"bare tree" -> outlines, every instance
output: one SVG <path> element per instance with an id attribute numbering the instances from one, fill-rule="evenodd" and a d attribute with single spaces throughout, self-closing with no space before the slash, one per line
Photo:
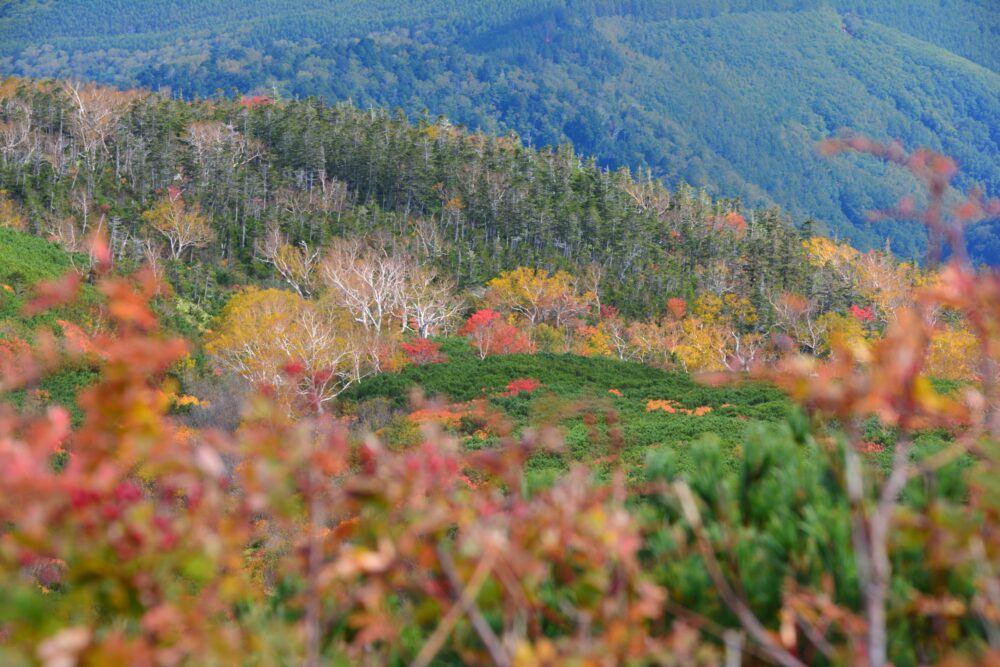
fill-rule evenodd
<path id="1" fill-rule="evenodd" d="M 85 236 L 79 228 L 74 218 L 70 217 L 62 217 L 49 221 L 45 226 L 45 230 L 50 241 L 60 245 L 72 253 L 82 253 L 87 251 L 87 245 Z"/>
<path id="2" fill-rule="evenodd" d="M 813 300 L 808 300 L 793 294 L 783 294 L 769 300 L 774 310 L 776 320 L 775 325 L 779 330 L 795 342 L 798 346 L 813 355 L 818 354 L 829 334 L 829 328 L 826 320 L 818 317 L 819 311 L 818 304 Z"/>
<path id="3" fill-rule="evenodd" d="M 433 258 L 437 257 L 444 253 L 446 242 L 443 236 L 439 225 L 435 220 L 426 218 L 418 218 L 412 222 L 414 236 L 418 250 L 424 257 Z"/>
<path id="4" fill-rule="evenodd" d="M 203 180 L 208 180 L 214 171 L 221 170 L 231 172 L 261 156 L 264 149 L 260 142 L 241 133 L 229 125 L 216 121 L 192 122 L 187 128 L 183 136 L 184 141 L 191 147 L 195 160 L 199 167 L 199 177 Z"/>
<path id="5" fill-rule="evenodd" d="M 106 151 L 109 139 L 117 132 L 119 120 L 132 102 L 142 95 L 136 91 L 120 91 L 100 86 L 91 82 L 85 84 L 71 79 L 64 84 L 63 89 L 69 98 L 72 108 L 70 127 L 74 139 L 78 142 L 88 166 L 92 169 L 96 166 L 97 155 Z"/>
<path id="6" fill-rule="evenodd" d="M 654 180 L 648 172 L 644 178 L 636 178 L 626 177 L 621 180 L 621 188 L 631 199 L 636 209 L 640 212 L 650 212 L 659 219 L 663 220 L 673 204 L 670 193 L 659 181 Z"/>
<path id="7" fill-rule="evenodd" d="M 602 304 L 600 293 L 601 287 L 607 276 L 607 271 L 604 265 L 595 261 L 591 261 L 584 270 L 578 281 L 581 288 L 592 295 L 594 305 L 599 313 L 601 312 Z"/>
<path id="8" fill-rule="evenodd" d="M 31 105 L 26 102 L 19 100 L 10 100 L 5 102 L 4 114 L 8 120 L 0 122 L 0 154 L 6 162 L 24 164 L 31 161 L 32 157 L 39 147 L 39 142 L 36 134 L 32 129 Z"/>
<path id="9" fill-rule="evenodd" d="M 265 260 L 272 265 L 290 287 L 299 295 L 305 297 L 311 296 L 314 292 L 320 260 L 320 251 L 310 248 L 304 241 L 297 245 L 291 245 L 283 240 L 279 231 L 275 227 L 267 235 L 261 249 L 261 253 Z"/>
<path id="10" fill-rule="evenodd" d="M 426 338 L 445 329 L 460 313 L 464 305 L 460 299 L 455 296 L 455 286 L 449 281 L 438 278 L 431 269 L 416 266 L 409 274 L 403 288 L 404 327 L 412 326 L 420 337 Z"/>
<path id="11" fill-rule="evenodd" d="M 324 308 L 322 302 L 314 306 L 306 301 L 295 321 L 295 326 L 285 330 L 282 335 L 274 337 L 276 345 L 290 359 L 299 360 L 308 371 L 302 374 L 297 383 L 298 392 L 313 403 L 318 410 L 364 376 L 364 355 L 358 341 L 345 330 L 337 326 L 336 318 Z"/>
<path id="12" fill-rule="evenodd" d="M 720 351 L 725 365 L 730 371 L 744 372 L 749 371 L 759 359 L 765 350 L 767 341 L 765 337 L 756 333 L 744 333 L 731 329 L 728 334 L 733 343 Z"/>
<path id="13" fill-rule="evenodd" d="M 405 309 L 403 287 L 407 276 L 412 270 L 409 261 L 399 254 L 391 253 L 383 244 L 377 247 L 357 239 L 345 240 L 335 242 L 322 262 L 320 274 L 324 283 L 332 292 L 337 303 L 351 313 L 352 317 L 367 330 L 377 335 L 385 331 L 392 320 L 401 318 Z"/>
<path id="14" fill-rule="evenodd" d="M 163 274 L 162 252 L 159 244 L 152 239 L 148 238 L 136 239 L 138 250 L 144 261 L 158 278 L 162 278 Z"/>

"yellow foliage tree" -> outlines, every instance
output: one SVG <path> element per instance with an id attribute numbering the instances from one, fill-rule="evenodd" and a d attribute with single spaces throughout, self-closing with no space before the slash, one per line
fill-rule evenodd
<path id="1" fill-rule="evenodd" d="M 532 329 L 544 322 L 564 331 L 574 327 L 589 309 L 594 294 L 589 292 L 581 293 L 573 276 L 563 270 L 552 274 L 544 270 L 521 267 L 505 273 L 487 283 L 486 301 L 490 307 L 516 314 Z"/>
<path id="2" fill-rule="evenodd" d="M 975 378 L 980 360 L 979 340 L 967 327 L 959 325 L 945 325 L 935 331 L 931 338 L 927 364 L 927 372 L 929 376 L 938 378 L 971 381 Z"/>
<path id="3" fill-rule="evenodd" d="M 735 360 L 736 366 L 732 370 L 745 370 L 757 357 L 764 345 L 764 338 L 757 333 L 747 332 L 759 320 L 756 311 L 748 299 L 731 293 L 720 296 L 706 292 L 695 301 L 692 316 L 681 321 L 679 340 L 673 352 L 678 361 L 689 371 L 716 371 L 730 368 Z"/>
<path id="4" fill-rule="evenodd" d="M 253 384 L 273 386 L 281 392 L 286 400 L 301 396 L 318 410 L 366 373 L 364 348 L 357 326 L 345 312 L 326 301 L 311 301 L 291 292 L 274 289 L 263 290 L 250 288 L 234 296 L 223 310 L 220 326 L 207 342 L 205 350 L 223 366 Z"/>
<path id="5" fill-rule="evenodd" d="M 850 349 L 855 356 L 862 358 L 866 357 L 869 349 L 869 343 L 863 323 L 854 317 L 833 312 L 828 312 L 818 318 L 821 328 L 826 332 L 819 350 L 820 354 L 833 354 L 836 349 L 841 348 Z"/>
<path id="6" fill-rule="evenodd" d="M 178 260 L 187 249 L 207 246 L 216 237 L 206 218 L 196 206 L 188 208 L 180 196 L 169 196 L 160 200 L 154 208 L 144 213 L 143 217 L 152 227 L 166 238 L 169 244 L 171 259 Z"/>
<path id="7" fill-rule="evenodd" d="M 816 236 L 803 241 L 803 245 L 807 259 L 811 265 L 818 268 L 826 266 L 841 269 L 848 267 L 855 262 L 860 253 L 852 247 L 846 244 L 839 244 L 827 238 Z"/>
<path id="8" fill-rule="evenodd" d="M 919 269 L 911 263 L 900 262 L 888 252 L 873 251 L 862 253 L 846 244 L 838 244 L 824 237 L 814 237 L 802 242 L 808 261 L 815 267 L 829 271 L 848 284 L 863 300 L 872 305 L 875 319 L 884 326 L 894 321 L 896 312 L 902 307 L 912 305 L 912 289 L 923 282 L 923 277 Z"/>
<path id="9" fill-rule="evenodd" d="M 18 230 L 25 230 L 27 225 L 25 219 L 16 203 L 8 197 L 6 191 L 0 189 L 0 227 L 12 228 Z"/>
<path id="10" fill-rule="evenodd" d="M 671 351 L 683 368 L 689 371 L 717 371 L 726 369 L 725 361 L 728 331 L 721 321 L 706 320 L 691 316 L 682 321 L 680 341 Z"/>
<path id="11" fill-rule="evenodd" d="M 578 328 L 575 333 L 577 337 L 577 343 L 574 351 L 583 356 L 599 356 L 610 357 L 615 355 L 615 350 L 609 333 L 603 322 L 596 326 L 586 325 Z"/>

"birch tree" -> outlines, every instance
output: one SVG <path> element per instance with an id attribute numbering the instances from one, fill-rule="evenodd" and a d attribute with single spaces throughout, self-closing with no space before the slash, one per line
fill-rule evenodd
<path id="1" fill-rule="evenodd" d="M 143 217 L 151 227 L 164 236 L 169 245 L 170 257 L 174 260 L 179 260 L 187 249 L 205 247 L 215 239 L 215 234 L 209 225 L 207 218 L 201 212 L 197 205 L 189 208 L 179 194 L 173 193 L 160 200 L 154 208 L 144 213 Z"/>

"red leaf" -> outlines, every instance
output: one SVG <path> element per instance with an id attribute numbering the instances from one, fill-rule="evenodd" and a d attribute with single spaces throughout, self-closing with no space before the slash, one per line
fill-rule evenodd
<path id="1" fill-rule="evenodd" d="M 74 271 L 57 280 L 40 282 L 35 288 L 36 297 L 24 307 L 24 313 L 30 316 L 70 302 L 78 293 L 81 283 L 81 276 Z"/>

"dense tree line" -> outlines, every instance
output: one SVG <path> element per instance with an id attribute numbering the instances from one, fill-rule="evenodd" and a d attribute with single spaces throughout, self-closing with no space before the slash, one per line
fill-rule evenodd
<path id="1" fill-rule="evenodd" d="M 516 349 L 615 357 L 690 371 L 745 370 L 791 345 L 816 356 L 828 356 L 839 338 L 862 342 L 880 338 L 925 273 L 885 252 L 862 252 L 790 225 L 778 210 L 748 210 L 737 200 L 716 200 L 685 185 L 672 192 L 648 176 L 606 170 L 563 147 L 544 151 L 525 147 L 514 134 L 502 137 L 466 132 L 441 118 L 413 124 L 400 115 L 310 100 L 282 103 L 261 97 L 195 103 L 71 82 L 55 84 L 10 80 L 4 84 L 0 224 L 53 239 L 71 251 L 85 252 L 95 231 L 108 237 L 113 261 L 122 271 L 147 263 L 176 289 L 171 325 L 206 344 L 205 353 L 248 382 L 279 382 L 287 355 L 301 357 L 308 368 L 336 367 L 337 372 L 321 383 L 324 403 L 365 376 L 400 367 L 406 338 L 458 333 L 471 339 L 482 356 Z M 929 364 L 938 378 L 970 378 L 971 336 L 963 322 L 945 317 Z M 215 314 L 219 333 L 209 337 L 208 322 Z"/>
<path id="2" fill-rule="evenodd" d="M 281 103 L 262 96 L 190 103 L 163 96 L 76 83 L 38 83 L 11 79 L 3 84 L 0 168 L 0 224 L 50 238 L 72 251 L 85 252 L 95 231 L 108 237 L 114 262 L 122 271 L 146 263 L 173 285 L 179 298 L 176 326 L 200 339 L 211 316 L 219 313 L 240 356 L 247 345 L 245 320 L 277 318 L 290 332 L 287 345 L 265 344 L 273 377 L 289 347 L 340 358 L 345 378 L 327 398 L 367 374 L 395 367 L 406 332 L 422 338 L 454 332 L 461 316 L 479 307 L 485 328 L 469 329 L 488 347 L 507 348 L 522 335 L 532 349 L 631 359 L 688 370 L 744 369 L 781 351 L 780 338 L 813 355 L 828 355 L 835 339 L 872 340 L 882 335 L 926 273 L 886 252 L 862 252 L 817 234 L 813 225 L 795 229 L 777 209 L 756 210 L 683 186 L 672 192 L 650 176 L 603 169 L 566 146 L 542 151 L 524 146 L 515 134 L 499 137 L 465 131 L 440 118 L 411 123 L 400 114 L 310 100 Z M 944 317 L 930 363 L 938 377 L 971 378 L 969 334 L 963 322 Z M 288 291 L 239 296 L 221 312 L 234 292 L 247 285 Z M 260 380 L 241 357 L 228 365 Z"/>
<path id="3" fill-rule="evenodd" d="M 889 205 L 914 185 L 902 173 L 858 161 L 824 164 L 814 152 L 814 142 L 846 125 L 880 137 L 941 149 L 959 158 L 966 173 L 992 193 L 998 186 L 996 133 L 1000 77 L 992 46 L 1000 24 L 997 12 L 985 1 L 870 3 L 845 0 L 658 2 L 601 0 L 483 3 L 421 2 L 401 8 L 394 2 L 306 3 L 291 11 L 270 0 L 245 3 L 235 12 L 230 1 L 205 3 L 59 3 L 23 3 L 0 18 L 0 69 L 33 76 L 81 75 L 116 84 L 167 90 L 189 99 L 212 97 L 234 89 L 301 99 L 353 100 L 360 107 L 401 108 L 413 119 L 429 108 L 467 126 L 496 134 L 516 130 L 528 146 L 573 143 L 582 154 L 598 155 L 601 167 L 647 169 L 673 187 L 683 181 L 706 187 L 716 196 L 739 196 L 756 206 L 778 203 L 800 219 L 810 216 L 822 220 L 828 232 L 864 248 L 880 247 L 888 237 L 896 254 L 919 257 L 925 239 L 919 227 L 902 223 L 867 224 L 864 211 Z M 989 229 L 969 235 L 979 260 L 998 261 Z M 947 56 L 940 46 L 970 60 Z"/>
<path id="4" fill-rule="evenodd" d="M 603 169 L 565 147 L 549 150 L 527 149 L 515 135 L 500 137 L 462 131 L 442 119 L 410 123 L 400 115 L 310 100 L 277 104 L 265 99 L 190 103 L 87 86 L 40 85 L 8 81 L 3 102 L 3 125 L 10 139 L 4 148 L 0 184 L 33 232 L 58 239 L 72 249 L 82 249 L 82 239 L 98 225 L 106 229 L 119 262 L 172 259 L 173 280 L 188 297 L 202 300 L 218 286 L 277 276 L 271 247 L 282 244 L 320 249 L 334 236 L 386 234 L 386 243 L 406 245 L 465 287 L 479 286 L 506 269 L 524 265 L 594 276 L 607 301 L 634 315 L 659 315 L 670 297 L 692 298 L 703 291 L 738 292 L 763 309 L 774 292 L 804 291 L 809 268 L 797 232 L 777 210 L 743 210 L 738 200 L 715 200 L 686 186 L 672 193 L 650 177 Z M 744 222 L 734 226 L 725 217 L 736 212 Z"/>

